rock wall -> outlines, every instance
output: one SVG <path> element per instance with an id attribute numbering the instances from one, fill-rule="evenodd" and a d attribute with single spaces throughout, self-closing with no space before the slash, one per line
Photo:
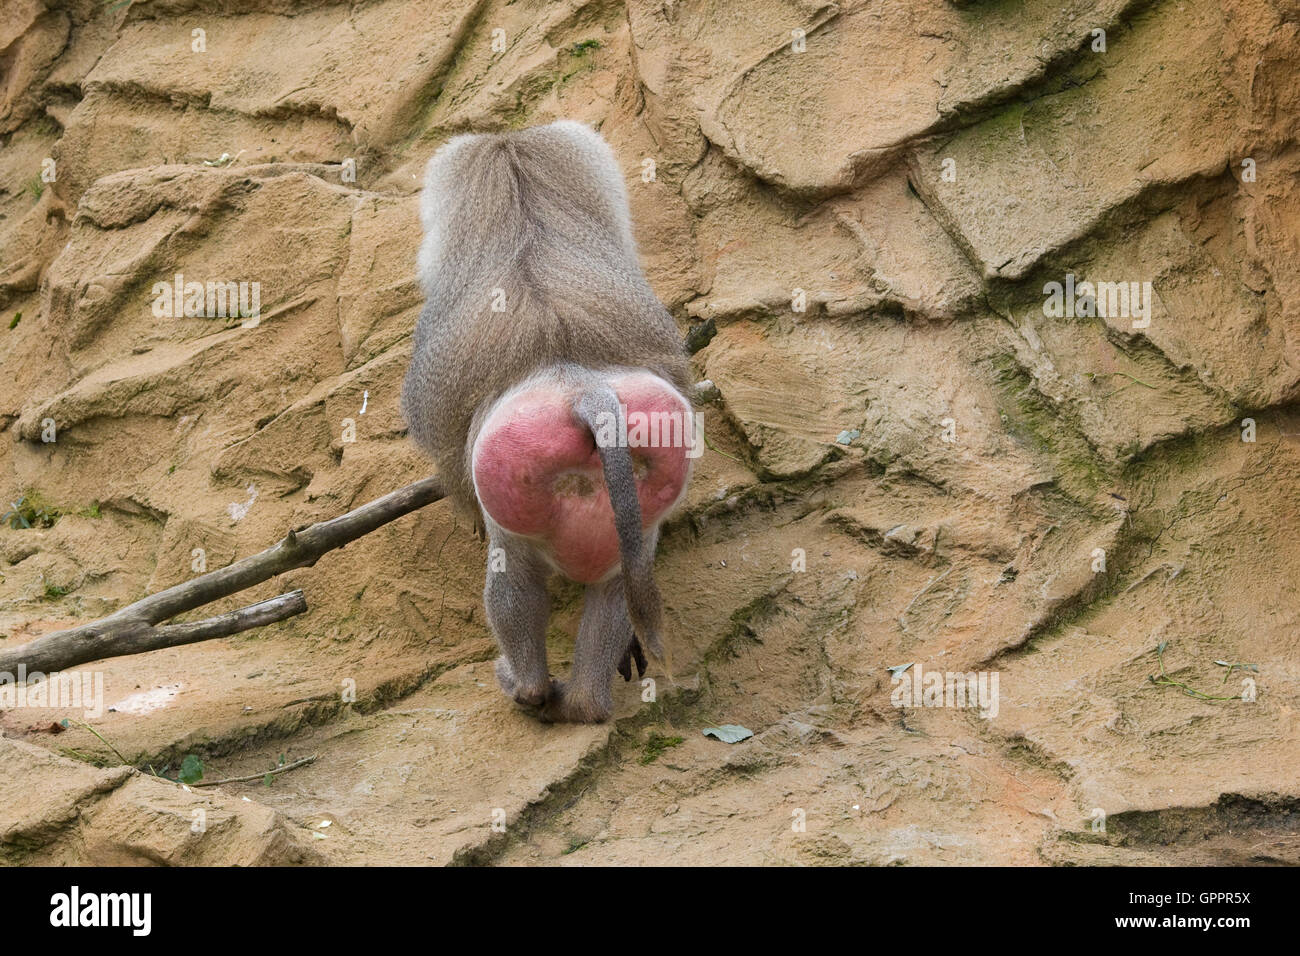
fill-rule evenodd
<path id="1" fill-rule="evenodd" d="M 420 298 L 415 278 L 417 187 L 424 162 L 449 135 L 577 118 L 600 129 L 624 165 L 641 256 L 652 286 L 683 327 L 712 318 L 719 331 L 694 364 L 723 394 L 705 413 L 710 446 L 658 559 L 676 668 L 650 704 L 622 686 L 616 723 L 600 727 L 541 727 L 506 704 L 490 675 L 494 649 L 481 612 L 483 549 L 443 503 L 429 507 L 221 608 L 303 587 L 310 612 L 257 633 L 95 665 L 116 708 L 88 722 L 132 763 L 161 767 L 198 754 L 214 778 L 250 774 L 311 753 L 318 761 L 246 792 L 201 839 L 179 825 L 201 796 L 120 768 L 121 759 L 79 723 L 56 735 L 48 725 L 80 711 L 28 707 L 1 712 L 0 857 L 13 861 L 276 862 L 1297 862 L 1300 509 L 1300 4 L 1293 0 L 885 0 L 827 3 L 780 0 L 378 0 L 348 4 L 271 0 L 9 0 L 0 14 L 0 422 L 0 490 L 8 516 L 0 529 L 0 632 L 10 647 L 263 549 L 291 527 L 338 514 L 429 472 L 406 438 L 397 402 Z M 894 667 L 997 676 L 997 714 L 958 707 L 898 708 Z M 257 283 L 261 317 L 159 315 L 157 284 Z M 567 667 L 581 593 L 556 585 L 552 669 Z M 744 724 L 756 737 L 730 747 L 699 732 L 721 723 Z M 153 691 L 166 700 L 152 711 L 128 702 Z"/>

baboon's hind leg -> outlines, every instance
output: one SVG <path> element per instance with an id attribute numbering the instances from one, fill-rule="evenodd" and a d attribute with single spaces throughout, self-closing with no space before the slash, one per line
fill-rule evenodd
<path id="1" fill-rule="evenodd" d="M 636 644 L 625 601 L 622 576 L 618 576 L 606 582 L 590 585 L 586 591 L 583 613 L 576 640 L 572 675 L 567 682 L 555 682 L 543 716 L 549 720 L 588 723 L 605 721 L 613 714 L 612 684 L 615 673 L 627 667 L 630 674 L 630 657 Z"/>
<path id="2" fill-rule="evenodd" d="M 496 662 L 496 675 L 505 693 L 522 706 L 539 708 L 550 696 L 550 680 L 547 667 L 545 637 L 550 611 L 550 603 L 546 583 L 550 571 L 528 545 L 499 534 L 490 534 L 488 565 L 484 593 L 484 600 L 488 621 L 502 653 Z"/>

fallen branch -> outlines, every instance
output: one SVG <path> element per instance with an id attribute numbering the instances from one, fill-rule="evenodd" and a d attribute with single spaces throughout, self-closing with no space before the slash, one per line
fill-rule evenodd
<path id="1" fill-rule="evenodd" d="M 0 651 L 0 678 L 49 673 L 89 662 L 215 639 L 279 621 L 306 612 L 308 603 L 299 589 L 225 614 L 189 623 L 165 625 L 161 622 L 255 586 L 290 570 L 313 566 L 324 553 L 341 547 L 387 523 L 445 497 L 443 486 L 436 477 L 413 483 L 339 517 L 290 532 L 271 548 L 133 603 L 98 621 L 45 635 L 19 647 Z M 722 398 L 716 386 L 706 379 L 692 389 L 692 399 L 703 405 Z M 714 331 L 711 319 L 698 337 L 706 344 Z"/>
<path id="2" fill-rule="evenodd" d="M 264 551 L 142 599 L 100 620 L 40 637 L 24 645 L 0 652 L 0 675 L 16 675 L 21 667 L 29 674 L 47 673 L 88 662 L 219 638 L 284 619 L 307 611 L 306 601 L 301 591 L 295 591 L 231 612 L 192 623 L 161 625 L 163 621 L 256 585 L 293 569 L 313 566 L 321 556 L 446 495 L 438 478 L 428 478 L 408 485 L 348 513 L 287 534 L 279 543 Z"/>
<path id="3" fill-rule="evenodd" d="M 307 765 L 318 759 L 318 755 L 313 755 L 289 764 L 276 767 L 274 770 L 242 776 L 211 781 L 202 781 L 186 785 L 192 788 L 197 787 L 208 787 L 241 782 L 247 782 L 255 780 L 262 780 L 266 777 L 286 772 L 299 767 Z"/>

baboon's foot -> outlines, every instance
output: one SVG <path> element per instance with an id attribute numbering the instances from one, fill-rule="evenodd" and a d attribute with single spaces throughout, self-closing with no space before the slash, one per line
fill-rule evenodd
<path id="1" fill-rule="evenodd" d="M 613 712 L 612 700 L 603 701 L 594 699 L 591 695 L 582 693 L 568 683 L 554 680 L 551 683 L 551 693 L 539 715 L 540 719 L 549 723 L 600 723 L 609 719 Z"/>
<path id="2" fill-rule="evenodd" d="M 506 694 L 522 707 L 535 710 L 542 707 L 547 701 L 551 692 L 551 683 L 548 678 L 546 682 L 538 685 L 525 686 L 517 680 L 507 659 L 503 655 L 495 661 L 495 672 L 499 683 Z"/>

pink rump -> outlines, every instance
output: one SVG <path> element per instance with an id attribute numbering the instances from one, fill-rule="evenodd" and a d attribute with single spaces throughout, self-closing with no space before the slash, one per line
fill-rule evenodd
<path id="1" fill-rule="evenodd" d="M 593 434 L 571 412 L 574 396 L 544 385 L 517 394 L 492 413 L 475 446 L 473 476 L 480 502 L 493 521 L 508 531 L 540 540 L 564 575 L 582 584 L 599 581 L 620 562 L 619 549 L 612 508 Z M 647 373 L 629 373 L 613 380 L 615 391 L 627 414 L 627 444 L 632 457 L 644 530 L 652 527 L 676 504 L 689 477 L 688 445 L 694 440 L 691 407 L 663 381 Z"/>

